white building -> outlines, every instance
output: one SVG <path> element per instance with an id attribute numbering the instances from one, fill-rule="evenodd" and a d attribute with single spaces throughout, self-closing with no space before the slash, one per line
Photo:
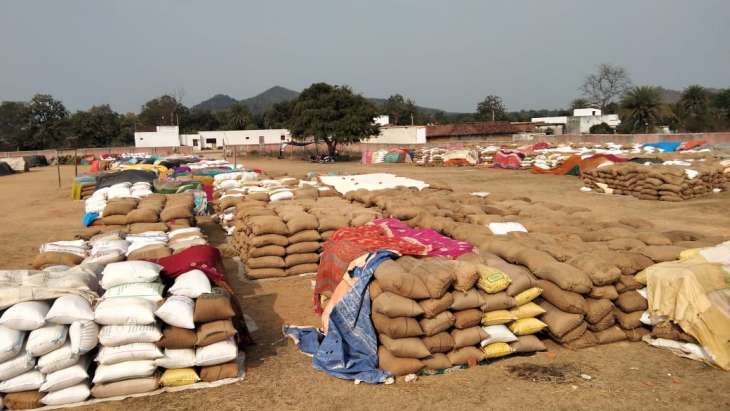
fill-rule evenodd
<path id="1" fill-rule="evenodd" d="M 380 127 L 380 133 L 378 136 L 374 136 L 362 141 L 362 143 L 369 144 L 400 144 L 405 145 L 420 144 L 424 144 L 427 142 L 426 137 L 426 126 L 386 126 L 384 127 Z"/>
<path id="2" fill-rule="evenodd" d="M 620 117 L 616 114 L 603 115 L 600 109 L 594 108 L 581 108 L 573 110 L 573 116 L 546 117 L 536 118 L 532 118 L 530 122 L 537 123 L 542 123 L 546 124 L 541 128 L 553 128 L 557 134 L 564 132 L 570 134 L 580 134 L 589 133 L 592 126 L 604 123 L 614 129 L 621 124 Z"/>
<path id="3" fill-rule="evenodd" d="M 135 132 L 135 147 L 179 147 L 181 144 L 178 126 L 157 126 L 155 132 Z"/>
<path id="4" fill-rule="evenodd" d="M 389 115 L 381 115 L 379 116 L 374 118 L 373 121 L 376 124 L 382 126 L 386 126 L 390 124 L 389 121 Z"/>

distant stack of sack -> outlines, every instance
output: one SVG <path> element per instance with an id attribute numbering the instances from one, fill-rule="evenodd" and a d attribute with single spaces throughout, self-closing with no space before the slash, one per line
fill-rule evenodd
<path id="1" fill-rule="evenodd" d="M 94 322 L 94 313 L 88 300 L 78 295 L 65 295 L 49 301 L 27 301 L 18 303 L 5 309 L 0 317 L 0 392 L 5 393 L 4 402 L 9 409 L 35 408 L 45 405 L 60 405 L 83 401 L 89 397 L 89 356 L 84 355 L 96 347 L 98 327 Z"/>
<path id="2" fill-rule="evenodd" d="M 487 358 L 497 358 L 519 351 L 525 352 L 545 349 L 540 340 L 532 335 L 545 326 L 534 318 L 535 312 L 529 312 L 528 301 L 519 308 L 519 319 L 511 314 L 511 320 L 496 319 L 502 311 L 516 306 L 516 300 L 505 293 L 509 283 L 508 277 L 502 273 L 496 282 L 491 268 L 468 260 L 454 261 L 439 257 L 416 258 L 407 256 L 394 261 L 385 261 L 375 270 L 375 278 L 369 287 L 372 301 L 372 320 L 379 337 L 379 367 L 397 376 L 427 371 L 436 371 L 458 366 L 477 363 Z M 478 260 L 478 256 L 473 255 L 472 259 Z M 507 322 L 512 330 L 506 327 Z"/>
<path id="3" fill-rule="evenodd" d="M 706 163 L 702 164 L 695 162 L 690 168 L 682 166 L 670 165 L 655 165 L 647 166 L 634 163 L 621 163 L 584 171 L 582 177 L 585 185 L 590 188 L 607 193 L 621 195 L 630 195 L 643 200 L 682 201 L 710 194 L 715 189 L 726 189 L 730 179 L 730 173 L 724 173 L 724 169 L 720 164 Z"/>

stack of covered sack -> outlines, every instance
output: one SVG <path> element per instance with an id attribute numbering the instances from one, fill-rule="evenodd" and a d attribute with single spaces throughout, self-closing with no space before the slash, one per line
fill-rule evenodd
<path id="1" fill-rule="evenodd" d="M 220 288 L 212 288 L 207 276 L 201 270 L 192 270 L 178 276 L 168 292 L 169 296 L 155 313 L 166 325 L 163 331 L 163 337 L 157 344 L 164 349 L 164 356 L 155 360 L 157 365 L 166 369 L 162 375 L 160 382 L 164 386 L 177 386 L 193 384 L 201 380 L 209 382 L 238 376 L 239 366 L 237 361 L 238 349 L 235 340 L 237 333 L 231 320 L 235 314 L 228 294 Z M 199 375 L 195 370 L 196 366 L 200 367 Z"/>
<path id="2" fill-rule="evenodd" d="M 69 267 L 77 265 L 86 258 L 88 249 L 84 240 L 72 240 L 70 241 L 59 241 L 43 244 L 39 249 L 39 253 L 34 259 L 32 263 L 33 268 L 38 269 L 43 269 L 54 266 L 62 266 Z"/>
<path id="3" fill-rule="evenodd" d="M 523 304 L 512 315 L 506 308 L 515 307 L 517 299 L 507 295 L 504 290 L 509 284 L 509 277 L 500 272 L 498 281 L 495 277 L 496 270 L 474 262 L 479 260 L 478 256 L 472 255 L 457 262 L 441 257 L 416 258 L 407 256 L 400 259 L 381 263 L 375 271 L 375 279 L 370 286 L 372 305 L 372 319 L 381 344 L 378 350 L 379 367 L 396 376 L 420 372 L 421 370 L 434 371 L 477 362 L 487 358 L 497 358 L 519 350 L 523 352 L 545 349 L 541 342 L 531 335 L 545 326 L 532 317 L 540 313 L 527 304 L 540 291 L 525 289 L 519 298 Z M 500 309 L 509 315 L 509 320 L 496 319 L 501 315 Z M 505 327 L 509 322 L 512 330 Z"/>
<path id="4" fill-rule="evenodd" d="M 100 302 L 95 306 L 95 322 L 102 326 L 99 336 L 101 347 L 96 358 L 98 364 L 92 381 L 94 385 L 90 393 L 96 398 L 103 398 L 154 391 L 159 385 L 155 374 L 157 367 L 154 361 L 164 356 L 155 344 L 162 336 L 155 320 L 155 311 L 162 298 L 163 286 L 160 282 L 159 274 L 162 267 L 154 263 L 143 261 L 125 261 L 108 264 L 104 269 L 101 280 L 101 286 L 105 291 Z"/>
<path id="5" fill-rule="evenodd" d="M 98 326 L 93 322 L 94 314 L 87 299 L 78 295 L 64 295 L 53 300 L 20 302 L 6 309 L 0 317 L 0 392 L 5 393 L 5 404 L 9 409 L 35 408 L 44 405 L 60 405 L 84 401 L 90 394 L 88 379 L 89 356 L 84 355 L 97 346 Z"/>

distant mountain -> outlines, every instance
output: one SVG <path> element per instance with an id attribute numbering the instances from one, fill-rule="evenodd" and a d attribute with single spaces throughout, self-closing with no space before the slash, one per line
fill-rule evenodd
<path id="1" fill-rule="evenodd" d="M 662 101 L 667 104 L 672 104 L 677 103 L 681 99 L 682 91 L 675 90 L 671 89 L 667 89 L 662 87 L 657 87 L 661 95 Z M 713 88 L 706 87 L 705 90 L 710 93 L 714 94 L 720 92 L 721 90 Z"/>
<path id="2" fill-rule="evenodd" d="M 217 94 L 212 97 L 192 107 L 192 110 L 199 110 L 220 111 L 224 110 L 233 104 L 237 102 L 237 100 L 227 95 L 223 94 Z"/>

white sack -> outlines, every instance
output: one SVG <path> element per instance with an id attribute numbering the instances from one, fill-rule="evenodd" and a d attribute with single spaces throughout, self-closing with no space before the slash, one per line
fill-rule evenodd
<path id="1" fill-rule="evenodd" d="M 80 383 L 67 388 L 52 392 L 44 396 L 41 400 L 43 404 L 51 406 L 70 404 L 72 404 L 84 401 L 90 396 L 91 392 L 87 383 Z"/>
<path id="2" fill-rule="evenodd" d="M 155 322 L 154 312 L 156 305 L 153 301 L 140 298 L 127 298 L 122 297 L 103 300 L 96 306 L 95 313 L 95 320 L 98 324 L 105 325 L 142 325 L 151 324 Z"/>
<path id="3" fill-rule="evenodd" d="M 95 384 L 112 382 L 127 379 L 148 377 L 154 374 L 156 367 L 153 361 L 148 361 L 131 361 L 110 365 L 99 365 L 96 370 L 93 380 Z"/>
<path id="4" fill-rule="evenodd" d="M 126 345 L 111 347 L 102 346 L 96 358 L 97 363 L 104 365 L 110 365 L 128 361 L 155 360 L 164 356 L 159 348 L 154 343 L 132 343 Z"/>
<path id="5" fill-rule="evenodd" d="M 27 301 L 18 303 L 8 308 L 0 317 L 0 325 L 16 330 L 31 331 L 42 327 L 45 323 L 45 317 L 49 310 L 50 306 L 46 302 L 40 301 Z"/>
<path id="6" fill-rule="evenodd" d="M 237 358 L 238 353 L 237 346 L 233 338 L 219 342 L 203 347 L 196 348 L 196 365 L 201 366 L 208 366 L 226 363 L 232 361 Z"/>
<path id="7" fill-rule="evenodd" d="M 163 305 L 155 311 L 155 315 L 168 324 L 174 326 L 187 329 L 194 329 L 195 327 L 193 317 L 194 305 L 194 301 L 190 298 L 182 296 L 172 296 L 167 298 Z"/>
<path id="8" fill-rule="evenodd" d="M 102 345 L 107 346 L 117 346 L 134 343 L 145 343 L 143 342 L 153 343 L 159 341 L 162 337 L 162 333 L 156 325 L 109 325 L 101 328 L 99 335 L 99 340 Z"/>
<path id="9" fill-rule="evenodd" d="M 211 292 L 211 285 L 209 280 L 205 273 L 197 269 L 195 269 L 182 274 L 176 278 L 172 287 L 168 290 L 170 294 L 183 296 L 195 299 L 199 297 L 202 294 Z"/>
<path id="10" fill-rule="evenodd" d="M 162 266 L 150 262 L 142 261 L 125 261 L 110 264 L 105 267 L 102 273 L 101 285 L 105 290 L 115 286 L 129 283 L 150 282 L 154 282 L 158 280 Z"/>
<path id="11" fill-rule="evenodd" d="M 77 354 L 84 354 L 90 351 L 96 347 L 98 343 L 99 326 L 93 321 L 76 321 L 69 326 L 69 339 L 72 353 Z"/>
<path id="12" fill-rule="evenodd" d="M 30 332 L 26 344 L 26 350 L 35 357 L 39 357 L 61 347 L 66 341 L 68 329 L 65 325 L 54 324 L 45 326 Z"/>

